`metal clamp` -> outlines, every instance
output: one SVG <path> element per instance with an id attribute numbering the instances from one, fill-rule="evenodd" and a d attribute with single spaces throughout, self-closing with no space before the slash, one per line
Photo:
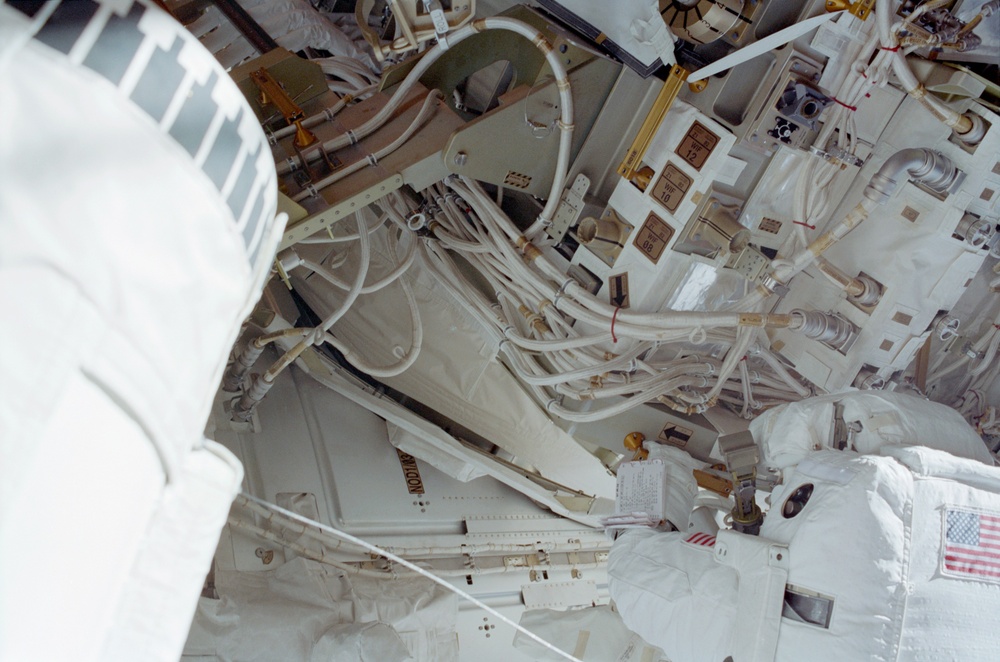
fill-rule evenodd
<path id="1" fill-rule="evenodd" d="M 781 297 L 787 296 L 790 290 L 787 285 L 779 281 L 770 274 L 766 274 L 760 278 L 760 284 L 769 291 Z"/>
<path id="2" fill-rule="evenodd" d="M 727 467 L 733 477 L 735 504 L 731 512 L 734 531 L 758 536 L 764 515 L 755 501 L 757 466 L 760 460 L 760 452 L 750 432 L 745 431 L 733 434 L 720 436 L 718 440 L 719 449 L 725 459 Z"/>

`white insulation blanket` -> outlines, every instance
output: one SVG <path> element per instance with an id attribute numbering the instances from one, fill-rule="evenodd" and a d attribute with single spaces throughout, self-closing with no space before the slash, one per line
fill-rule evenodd
<path id="1" fill-rule="evenodd" d="M 476 323 L 421 265 L 419 258 L 405 275 L 413 285 L 424 327 L 423 349 L 413 366 L 401 375 L 381 380 L 386 384 L 480 435 L 517 458 L 518 463 L 538 470 L 544 477 L 594 496 L 614 499 L 615 479 L 594 455 L 583 448 L 574 438 L 556 425 L 522 388 L 518 380 L 496 359 L 498 347 L 487 342 Z M 406 300 L 397 284 L 369 295 L 362 295 L 332 331 L 374 365 L 393 365 L 411 343 L 411 328 L 403 321 L 408 317 Z M 317 277 L 292 279 L 296 289 L 321 316 L 328 315 L 344 295 Z M 385 253 L 384 230 L 374 235 L 370 282 L 393 267 Z M 350 253 L 341 272 L 349 280 L 356 269 L 356 251 Z"/>
<path id="2" fill-rule="evenodd" d="M 405 662 L 418 661 L 457 662 L 459 645 L 455 633 L 458 597 L 424 578 L 390 580 L 350 577 L 335 568 L 299 557 L 272 570 L 260 572 L 218 571 L 215 579 L 220 599 L 201 598 L 182 660 L 246 661 L 314 662 L 336 660 L 359 662 Z"/>

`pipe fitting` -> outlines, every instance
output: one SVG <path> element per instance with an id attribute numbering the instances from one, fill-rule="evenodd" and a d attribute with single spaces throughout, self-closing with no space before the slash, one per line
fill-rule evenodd
<path id="1" fill-rule="evenodd" d="M 232 408 L 232 420 L 243 422 L 249 421 L 256 406 L 266 395 L 274 384 L 273 380 L 268 380 L 266 375 L 256 375 L 252 381 L 251 385 L 235 403 Z"/>
<path id="2" fill-rule="evenodd" d="M 241 389 L 244 378 L 263 352 L 264 346 L 260 345 L 254 339 L 247 342 L 242 350 L 233 362 L 227 369 L 223 377 L 223 390 L 227 392 L 237 392 Z"/>
<path id="3" fill-rule="evenodd" d="M 851 281 L 848 290 L 850 300 L 859 305 L 868 307 L 876 305 L 881 300 L 882 290 L 879 284 L 873 279 L 865 275 L 860 275 Z"/>
<path id="4" fill-rule="evenodd" d="M 793 321 L 790 328 L 810 338 L 826 344 L 838 350 L 847 346 L 856 334 L 856 328 L 850 321 L 832 313 L 825 313 L 818 311 L 807 311 L 799 309 L 790 310 L 790 316 Z"/>
<path id="5" fill-rule="evenodd" d="M 911 179 L 939 194 L 947 193 L 964 179 L 964 175 L 949 158 L 933 150 L 925 148 L 908 148 L 899 151 L 887 159 L 876 174 L 871 179 L 864 192 L 865 197 L 878 204 L 884 204 L 893 194 L 901 182 Z"/>

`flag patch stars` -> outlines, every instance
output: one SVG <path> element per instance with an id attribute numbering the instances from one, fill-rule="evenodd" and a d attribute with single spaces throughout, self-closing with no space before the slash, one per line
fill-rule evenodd
<path id="1" fill-rule="evenodd" d="M 941 566 L 942 574 L 970 579 L 1000 583 L 1000 513 L 983 512 L 950 508 L 945 510 Z"/>

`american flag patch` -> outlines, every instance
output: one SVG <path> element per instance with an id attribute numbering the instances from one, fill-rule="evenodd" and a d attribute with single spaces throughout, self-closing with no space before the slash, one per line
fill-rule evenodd
<path id="1" fill-rule="evenodd" d="M 695 533 L 688 537 L 685 542 L 696 545 L 710 547 L 714 547 L 716 541 L 715 537 L 705 533 Z"/>
<path id="2" fill-rule="evenodd" d="M 945 512 L 943 556 L 941 570 L 943 574 L 960 577 L 1000 583 L 1000 513 L 983 512 L 948 508 Z"/>

